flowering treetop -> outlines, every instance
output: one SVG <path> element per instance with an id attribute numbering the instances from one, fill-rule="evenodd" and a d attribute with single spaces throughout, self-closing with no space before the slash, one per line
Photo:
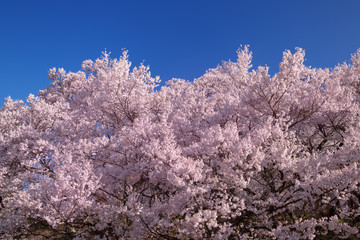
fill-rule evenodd
<path id="1" fill-rule="evenodd" d="M 0 235 L 5 239 L 56 239 L 195 239 L 306 239 L 340 237 L 360 238 L 360 172 L 359 168 L 360 144 L 359 106 L 360 96 L 360 50 L 352 56 L 352 63 L 339 65 L 332 69 L 317 69 L 304 66 L 304 51 L 298 47 L 295 53 L 285 51 L 278 73 L 270 76 L 266 67 L 251 68 L 252 54 L 246 46 L 237 52 L 237 62 L 225 62 L 192 82 L 174 78 L 156 92 L 160 79 L 151 77 L 148 67 L 141 65 L 132 69 L 126 52 L 118 59 L 111 59 L 107 53 L 95 61 L 88 60 L 83 63 L 83 71 L 66 73 L 64 69 L 50 69 L 49 76 L 52 81 L 49 87 L 40 91 L 37 97 L 30 95 L 26 103 L 7 98 L 0 113 Z"/>

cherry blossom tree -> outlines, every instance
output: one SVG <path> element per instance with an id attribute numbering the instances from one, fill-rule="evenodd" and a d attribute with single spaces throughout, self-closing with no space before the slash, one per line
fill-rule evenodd
<path id="1" fill-rule="evenodd" d="M 82 65 L 83 71 L 66 73 L 64 69 L 50 69 L 49 76 L 52 81 L 49 87 L 39 92 L 38 96 L 29 95 L 26 103 L 8 98 L 0 110 L 0 234 L 2 239 L 234 239 L 328 239 L 339 238 L 358 239 L 360 227 L 360 50 L 352 56 L 352 63 L 339 65 L 332 69 L 311 68 L 304 65 L 304 50 L 297 48 L 295 54 L 285 50 L 278 72 L 270 77 L 267 66 L 254 69 L 251 64 L 252 54 L 246 46 L 237 51 L 237 62 L 225 62 L 192 82 L 174 78 L 157 90 L 161 79 L 152 77 L 148 67 L 141 65 L 132 69 L 126 50 L 119 59 L 110 59 L 108 52 L 95 61 L 87 60 Z"/>

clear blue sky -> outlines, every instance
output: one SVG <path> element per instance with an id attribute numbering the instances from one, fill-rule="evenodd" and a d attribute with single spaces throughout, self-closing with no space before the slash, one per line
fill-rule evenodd
<path id="1" fill-rule="evenodd" d="M 46 74 L 51 67 L 61 67 L 71 71 L 80 71 L 82 61 L 99 57 L 104 49 L 110 51 L 113 58 L 120 56 L 123 48 L 127 49 L 134 67 L 143 61 L 149 66 L 153 75 L 159 75 L 164 82 L 174 77 L 192 80 L 204 74 L 206 69 L 216 67 L 223 60 L 236 60 L 236 51 L 240 45 L 249 44 L 254 54 L 254 65 L 269 65 L 271 74 L 276 72 L 284 50 L 289 49 L 293 51 L 295 47 L 305 48 L 307 60 L 305 64 L 315 67 L 330 67 L 350 59 L 351 55 L 360 47 L 360 0 L 314 0 L 310 1 L 244 0 L 222 1 L 200 0 L 163 1 L 149 0 L 142 1 L 100 0 L 92 1 L 70 0 L 42 0 L 10 0 L 0 2 L 0 104 L 9 95 L 16 99 L 26 99 L 29 93 L 36 93 L 50 84 Z"/>

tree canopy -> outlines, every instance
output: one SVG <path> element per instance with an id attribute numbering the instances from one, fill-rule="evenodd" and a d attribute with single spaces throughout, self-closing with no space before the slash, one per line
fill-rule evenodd
<path id="1" fill-rule="evenodd" d="M 4 239 L 245 239 L 320 239 L 341 238 L 358 239 L 360 227 L 360 50 L 352 56 L 350 64 L 345 63 L 330 69 L 312 68 L 304 65 L 304 51 L 298 47 L 295 53 L 285 51 L 277 73 L 270 77 L 267 67 L 251 68 L 252 54 L 246 46 L 238 50 L 236 62 L 225 62 L 192 82 L 174 78 L 158 89 L 160 78 L 152 77 L 148 67 L 143 65 L 132 68 L 126 50 L 119 59 L 111 59 L 107 53 L 95 61 L 87 60 L 82 64 L 83 71 L 66 73 L 64 69 L 50 69 L 49 74 L 51 82 L 49 87 L 39 92 L 38 96 L 29 95 L 26 103 L 8 98 L 0 110 L 0 235 Z"/>

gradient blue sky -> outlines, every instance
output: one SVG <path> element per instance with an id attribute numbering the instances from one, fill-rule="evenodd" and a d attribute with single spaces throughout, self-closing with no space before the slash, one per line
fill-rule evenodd
<path id="1" fill-rule="evenodd" d="M 143 61 L 149 66 L 153 75 L 159 75 L 164 82 L 174 77 L 190 80 L 201 76 L 209 68 L 216 67 L 223 60 L 236 60 L 236 51 L 241 44 L 249 44 L 254 54 L 253 66 L 268 65 L 272 74 L 277 71 L 278 65 L 282 58 L 282 52 L 286 49 L 293 51 L 296 46 L 306 50 L 306 64 L 315 67 L 332 67 L 339 63 L 350 60 L 351 55 L 360 47 L 360 0 L 317 0 L 307 1 L 246 0 L 220 1 L 200 0 L 132 1 L 98 0 L 94 1 L 66 0 L 37 1 L 33 0 L 10 0 L 0 2 L 0 105 L 8 95 L 15 99 L 26 99 L 29 93 L 36 93 L 50 84 L 46 72 L 53 67 L 62 67 L 69 71 L 80 71 L 82 61 L 99 57 L 106 48 L 114 59 L 120 56 L 123 48 L 127 49 L 134 67 Z"/>

